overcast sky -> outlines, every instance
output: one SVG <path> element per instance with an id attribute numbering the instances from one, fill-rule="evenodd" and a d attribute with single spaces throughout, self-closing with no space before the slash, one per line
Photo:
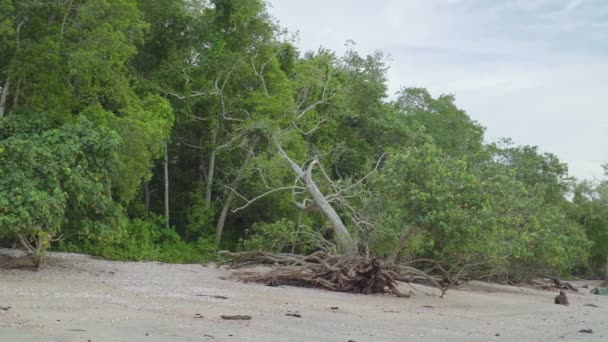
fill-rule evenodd
<path id="1" fill-rule="evenodd" d="M 455 95 L 457 104 L 486 128 L 486 140 L 494 141 L 502 137 L 511 137 L 519 144 L 538 145 L 542 151 L 554 153 L 569 165 L 570 173 L 579 178 L 602 178 L 601 164 L 608 162 L 608 24 L 608 0 L 325 0 L 270 0 L 270 13 L 292 32 L 299 31 L 299 45 L 302 50 L 315 50 L 321 46 L 340 52 L 345 50 L 344 43 L 350 39 L 357 43 L 356 48 L 361 54 L 381 50 L 390 55 L 389 86 L 392 94 L 402 86 L 418 86 L 428 88 L 433 95 L 451 93 Z"/>

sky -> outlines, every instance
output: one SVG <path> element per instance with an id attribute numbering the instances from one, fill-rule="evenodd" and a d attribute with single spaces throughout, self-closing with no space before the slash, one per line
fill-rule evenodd
<path id="1" fill-rule="evenodd" d="M 601 164 L 608 163 L 608 28 L 608 0 L 319 0 L 269 0 L 271 14 L 289 31 L 298 33 L 298 45 L 302 51 L 315 50 L 322 46 L 341 53 L 346 50 L 345 41 L 352 40 L 357 44 L 353 47 L 363 55 L 379 50 L 389 55 L 389 87 L 391 94 L 403 87 L 425 87 L 435 96 L 446 93 L 456 95 L 456 104 L 486 128 L 486 141 L 491 142 L 507 136 L 522 145 L 537 145 L 541 151 L 555 154 L 569 166 L 570 174 L 580 179 L 603 179 Z"/>

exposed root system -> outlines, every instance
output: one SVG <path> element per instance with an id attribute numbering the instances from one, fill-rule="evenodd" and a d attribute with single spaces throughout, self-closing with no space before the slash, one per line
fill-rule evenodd
<path id="1" fill-rule="evenodd" d="M 396 271 L 403 268 L 386 267 L 382 259 L 350 255 L 332 255 L 322 252 L 317 252 L 307 256 L 303 256 L 291 254 L 272 254 L 261 252 L 251 252 L 233 253 L 225 251 L 221 252 L 228 259 L 222 264 L 234 268 L 252 267 L 259 265 L 270 265 L 271 269 L 265 272 L 247 271 L 236 272 L 232 277 L 240 281 L 261 283 L 272 286 L 286 285 L 321 288 L 333 291 L 363 294 L 377 294 L 386 293 L 408 298 L 414 292 L 402 293 L 397 288 L 397 281 L 405 277 Z M 415 271 L 417 275 L 425 276 L 423 272 L 410 268 L 405 268 L 409 272 Z M 445 290 L 438 285 L 444 295 Z"/>

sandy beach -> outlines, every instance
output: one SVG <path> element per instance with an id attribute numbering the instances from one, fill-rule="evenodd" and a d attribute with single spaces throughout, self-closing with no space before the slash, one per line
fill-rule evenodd
<path id="1" fill-rule="evenodd" d="M 42 271 L 16 270 L 0 270 L 0 341 L 98 342 L 107 341 L 344 341 L 608 341 L 608 297 L 592 295 L 587 288 L 569 295 L 570 306 L 553 304 L 554 292 L 473 282 L 449 291 L 444 298 L 439 298 L 436 290 L 418 285 L 416 295 L 409 299 L 383 295 L 366 296 L 292 287 L 274 287 L 223 280 L 232 271 L 211 266 L 162 264 L 154 262 L 111 262 L 75 254 L 51 253 L 46 267 Z M 251 315 L 251 320 L 223 320 L 220 315 Z M 577 282 L 578 286 L 588 283 L 592 287 L 594 282 Z M 591 329 L 594 333 L 583 333 L 582 329 Z M 410 290 L 405 283 L 402 290 Z"/>

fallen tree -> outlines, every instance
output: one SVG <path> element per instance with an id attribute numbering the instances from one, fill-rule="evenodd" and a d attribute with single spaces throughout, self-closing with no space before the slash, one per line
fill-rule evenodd
<path id="1" fill-rule="evenodd" d="M 398 290 L 398 282 L 412 276 L 424 278 L 441 290 L 441 298 L 446 293 L 447 287 L 441 286 L 437 280 L 421 271 L 405 265 L 397 266 L 385 264 L 382 259 L 353 255 L 333 255 L 323 252 L 316 252 L 307 256 L 286 253 L 280 254 L 272 254 L 258 251 L 234 253 L 222 250 L 219 254 L 227 258 L 220 266 L 224 265 L 234 269 L 239 269 L 261 265 L 269 265 L 271 270 L 263 271 L 240 271 L 233 274 L 230 278 L 245 282 L 254 282 L 272 286 L 288 285 L 295 286 L 321 288 L 332 291 L 362 294 L 378 294 L 387 293 L 400 297 L 409 298 L 414 292 L 404 293 Z"/>

